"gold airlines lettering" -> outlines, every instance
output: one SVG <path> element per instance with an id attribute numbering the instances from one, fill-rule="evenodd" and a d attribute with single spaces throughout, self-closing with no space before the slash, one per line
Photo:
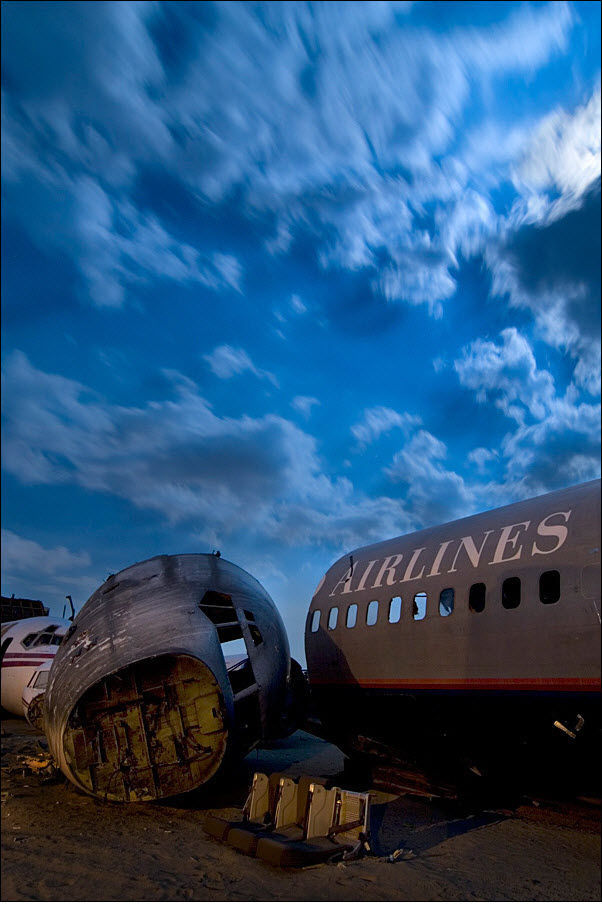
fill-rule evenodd
<path id="1" fill-rule="evenodd" d="M 361 575 L 358 584 L 353 588 L 354 568 L 348 568 L 342 577 L 336 583 L 329 596 L 358 592 L 368 588 L 373 589 L 398 584 L 455 572 L 469 565 L 476 569 L 480 564 L 497 565 L 519 560 L 525 551 L 532 556 L 539 555 L 548 555 L 560 549 L 568 537 L 569 511 L 552 513 L 541 520 L 535 529 L 536 539 L 527 543 L 527 537 L 532 525 L 531 520 L 505 526 L 496 530 L 487 530 L 480 536 L 464 536 L 459 539 L 443 541 L 435 550 L 424 547 L 413 549 L 404 562 L 404 553 L 390 555 L 381 560 L 370 560 L 361 568 L 355 569 L 355 574 Z M 490 552 L 485 554 L 486 546 Z"/>

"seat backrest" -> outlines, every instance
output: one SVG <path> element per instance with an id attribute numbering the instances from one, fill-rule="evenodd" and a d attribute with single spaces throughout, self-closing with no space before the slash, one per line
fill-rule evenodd
<path id="1" fill-rule="evenodd" d="M 306 834 L 307 839 L 323 836 L 327 836 L 334 822 L 337 803 L 340 792 L 338 788 L 327 789 L 317 783 L 312 783 L 309 789 L 311 797 L 307 821 Z"/>
<path id="2" fill-rule="evenodd" d="M 279 793 L 275 813 L 275 822 L 276 828 L 293 825 L 296 823 L 298 811 L 298 786 L 290 777 L 280 777 L 279 782 Z"/>
<path id="3" fill-rule="evenodd" d="M 297 795 L 297 813 L 296 824 L 302 828 L 306 834 L 307 823 L 312 794 L 309 789 L 314 785 L 321 785 L 319 780 L 310 776 L 303 775 L 299 777 Z"/>
<path id="4" fill-rule="evenodd" d="M 267 812 L 270 812 L 270 782 L 267 776 L 262 773 L 254 773 L 251 791 L 245 808 L 249 821 L 254 822 L 263 822 Z"/>

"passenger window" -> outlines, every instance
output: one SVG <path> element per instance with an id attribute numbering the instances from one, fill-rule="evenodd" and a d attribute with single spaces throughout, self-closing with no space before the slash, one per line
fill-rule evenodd
<path id="1" fill-rule="evenodd" d="M 483 611 L 485 607 L 486 595 L 486 585 L 483 583 L 475 583 L 470 587 L 469 596 L 469 608 L 471 612 L 479 613 Z"/>
<path id="2" fill-rule="evenodd" d="M 439 601 L 439 611 L 440 615 L 445 617 L 452 614 L 454 606 L 454 588 L 446 588 L 441 591 Z"/>
<path id="3" fill-rule="evenodd" d="M 399 622 L 401 614 L 401 606 L 402 602 L 401 597 L 397 596 L 391 599 L 389 606 L 389 623 L 395 623 Z"/>
<path id="4" fill-rule="evenodd" d="M 505 609 L 513 609 L 519 606 L 521 599 L 521 580 L 517 577 L 512 577 L 505 580 L 502 585 L 502 604 Z"/>
<path id="5" fill-rule="evenodd" d="M 378 616 L 378 601 L 373 600 L 369 603 L 366 616 L 366 623 L 369 627 L 376 623 Z"/>
<path id="6" fill-rule="evenodd" d="M 357 604 L 352 604 L 347 608 L 346 623 L 346 628 L 352 628 L 356 625 L 357 617 L 357 611 L 358 607 Z"/>
<path id="7" fill-rule="evenodd" d="M 541 603 L 552 604 L 557 602 L 560 597 L 560 576 L 558 570 L 553 570 L 542 573 L 539 580 L 539 594 Z"/>
<path id="8" fill-rule="evenodd" d="M 338 619 L 338 607 L 334 607 L 330 609 L 328 620 L 328 626 L 329 630 L 333 630 L 336 627 Z"/>
<path id="9" fill-rule="evenodd" d="M 318 629 L 320 624 L 320 617 L 321 613 L 320 610 L 314 610 L 312 617 L 311 624 L 311 632 L 315 633 Z"/>
<path id="10" fill-rule="evenodd" d="M 421 620 L 425 618 L 426 614 L 427 600 L 427 596 L 425 592 L 420 592 L 415 594 L 413 604 L 413 616 L 414 620 Z"/>

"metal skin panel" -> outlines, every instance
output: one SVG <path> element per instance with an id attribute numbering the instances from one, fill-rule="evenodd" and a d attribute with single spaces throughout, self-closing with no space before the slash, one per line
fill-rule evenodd
<path id="1" fill-rule="evenodd" d="M 560 700 L 571 700 L 570 714 L 584 708 L 599 723 L 600 665 L 600 595 L 591 574 L 600 570 L 600 484 L 599 480 L 358 549 L 338 560 L 328 571 L 311 601 L 305 635 L 308 675 L 326 734 L 349 747 L 349 738 L 360 733 L 398 742 L 401 734 L 445 724 L 449 728 L 461 711 L 463 731 L 479 732 L 474 720 L 515 718 L 522 706 L 521 727 L 538 729 L 538 712 L 545 697 L 545 725 Z M 560 574 L 560 600 L 546 605 L 539 598 L 539 575 L 554 570 Z M 521 579 L 521 604 L 509 610 L 502 605 L 502 584 L 508 577 Z M 470 586 L 479 582 L 486 584 L 486 606 L 480 613 L 469 611 L 468 600 Z M 454 610 L 447 618 L 439 614 L 439 593 L 445 588 L 455 589 Z M 414 594 L 427 593 L 427 614 L 421 621 L 411 617 Z M 403 599 L 399 622 L 388 622 L 388 604 L 396 595 Z M 378 619 L 374 625 L 365 624 L 368 607 L 373 599 L 379 602 Z M 358 606 L 356 627 L 345 627 L 346 610 L 354 603 Z M 339 608 L 336 628 L 327 627 L 331 607 Z M 319 630 L 310 630 L 315 609 L 321 612 Z"/>
<path id="2" fill-rule="evenodd" d="M 188 683 L 193 680 L 193 660 L 203 663 L 199 675 L 212 676 L 218 686 L 229 755 L 242 754 L 260 741 L 278 736 L 290 667 L 289 647 L 283 624 L 272 600 L 259 583 L 244 570 L 218 556 L 193 554 L 156 557 L 134 565 L 110 577 L 89 599 L 78 614 L 73 627 L 59 649 L 51 670 L 45 698 L 45 726 L 51 752 L 67 777 L 90 793 L 68 762 L 65 747 L 73 760 L 74 740 L 68 738 L 79 701 L 93 699 L 105 679 L 118 673 L 137 680 L 130 667 L 135 666 L 145 681 L 154 660 L 164 664 L 170 656 Z M 255 695 L 260 718 L 251 735 L 236 721 L 241 711 L 236 705 L 215 625 L 199 606 L 207 590 L 230 596 L 240 624 L 257 686 Z M 263 642 L 256 645 L 250 633 L 245 612 L 252 613 Z M 150 796 L 162 796 L 151 790 Z"/>

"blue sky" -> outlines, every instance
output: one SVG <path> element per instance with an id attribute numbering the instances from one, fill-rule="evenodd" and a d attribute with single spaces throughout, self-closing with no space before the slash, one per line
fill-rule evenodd
<path id="1" fill-rule="evenodd" d="M 281 608 L 295 655 L 303 659 L 303 624 L 310 598 L 322 574 L 339 554 L 367 543 L 600 476 L 600 3 L 300 3 L 19 3 L 2 3 L 3 592 L 42 598 L 60 615 L 67 592 L 80 606 L 108 574 L 155 554 L 219 550 L 261 580 Z"/>

